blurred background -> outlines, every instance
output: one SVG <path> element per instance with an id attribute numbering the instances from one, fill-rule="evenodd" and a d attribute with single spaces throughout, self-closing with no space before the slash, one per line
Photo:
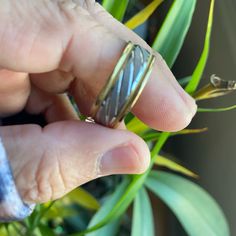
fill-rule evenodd
<path id="1" fill-rule="evenodd" d="M 195 135 L 180 136 L 171 139 L 171 144 L 168 151 L 172 153 L 184 164 L 200 176 L 196 182 L 205 188 L 216 200 L 221 206 L 229 222 L 231 230 L 231 235 L 236 235 L 236 226 L 235 222 L 236 216 L 236 206 L 235 202 L 236 196 L 236 192 L 234 183 L 236 176 L 236 111 L 229 111 L 221 113 L 201 113 L 196 116 L 190 126 L 192 128 L 198 128 L 209 127 L 208 131 L 204 133 Z M 209 82 L 210 75 L 215 74 L 226 80 L 236 80 L 236 49 L 235 45 L 236 35 L 236 0 L 225 0 L 223 1 L 216 1 L 214 16 L 214 22 L 209 60 L 204 75 L 201 86 Z M 197 5 L 192 24 L 183 48 L 173 68 L 173 72 L 177 78 L 182 78 L 192 73 L 202 50 L 204 39 L 209 8 L 210 1 L 197 0 Z M 154 205 L 157 219 L 162 219 L 156 228 L 162 236 L 179 236 L 186 235 L 173 215 L 163 206 L 163 211 L 160 211 L 160 203 L 155 201 Z M 236 103 L 236 93 L 230 95 L 197 103 L 201 107 L 205 107 L 209 108 L 230 106 Z M 168 0 L 161 5 L 151 20 L 159 22 L 163 19 L 163 15 L 173 2 Z"/>

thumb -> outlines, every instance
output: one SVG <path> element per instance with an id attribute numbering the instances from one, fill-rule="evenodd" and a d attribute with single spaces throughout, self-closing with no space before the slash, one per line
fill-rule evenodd
<path id="1" fill-rule="evenodd" d="M 102 176 L 114 174 L 131 174 L 144 172 L 148 168 L 150 156 L 149 151 L 144 141 L 137 136 L 125 130 L 115 130 L 99 126 L 94 124 L 77 121 L 65 121 L 51 124 L 42 129 L 38 126 L 34 125 L 10 126 L 0 127 L 0 133 L 12 168 L 16 183 L 17 188 L 24 201 L 29 203 L 44 202 L 59 198 L 76 187 L 82 184 Z"/>

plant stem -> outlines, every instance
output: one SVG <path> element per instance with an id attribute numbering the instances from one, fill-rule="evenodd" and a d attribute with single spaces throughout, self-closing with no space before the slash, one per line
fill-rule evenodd
<path id="1" fill-rule="evenodd" d="M 48 212 L 54 203 L 56 201 L 52 201 L 54 202 L 51 202 L 47 208 L 42 210 L 35 218 L 32 225 L 28 228 L 26 235 L 31 235 L 40 222 L 40 221 L 44 215 Z"/>
<path id="2" fill-rule="evenodd" d="M 167 132 L 163 132 L 160 136 L 154 147 L 151 152 L 151 163 L 149 169 L 152 169 L 154 163 L 158 154 L 165 143 L 168 139 L 170 137 L 171 133 Z M 150 172 L 150 170 L 147 171 Z"/>

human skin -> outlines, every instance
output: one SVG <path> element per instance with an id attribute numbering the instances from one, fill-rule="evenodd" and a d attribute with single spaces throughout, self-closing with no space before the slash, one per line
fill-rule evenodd
<path id="1" fill-rule="evenodd" d="M 90 115 L 91 106 L 112 72 L 128 40 L 139 44 L 148 50 L 152 50 L 142 39 L 113 18 L 97 3 L 93 0 L 36 0 L 0 0 L 0 117 L 8 116 L 24 109 L 28 112 L 34 114 L 43 114 L 49 124 L 43 128 L 36 125 L 27 125 L 5 126 L 0 127 L 0 134 L 9 158 L 15 179 L 16 185 L 24 201 L 30 203 L 40 203 L 59 198 L 78 186 L 99 177 L 114 174 L 129 174 L 142 173 L 148 168 L 150 157 L 148 147 L 142 139 L 130 132 L 122 125 L 117 129 L 110 129 L 96 124 L 80 122 L 65 93 L 70 93 L 74 98 L 82 114 Z M 196 103 L 179 85 L 163 59 L 156 53 L 156 61 L 149 81 L 137 102 L 132 110 L 133 114 L 155 130 L 174 131 L 180 130 L 187 126 L 196 112 Z"/>

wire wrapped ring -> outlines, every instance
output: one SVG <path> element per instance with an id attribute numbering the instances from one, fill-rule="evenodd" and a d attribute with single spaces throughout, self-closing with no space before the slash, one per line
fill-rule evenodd
<path id="1" fill-rule="evenodd" d="M 138 45 L 129 42 L 125 48 L 110 77 L 109 78 L 107 83 L 98 96 L 96 101 L 93 105 L 91 110 L 92 118 L 95 122 L 108 127 L 114 128 L 122 121 L 125 116 L 131 109 L 134 105 L 138 99 L 147 82 L 152 70 L 155 59 L 155 56 L 145 49 Z"/>

